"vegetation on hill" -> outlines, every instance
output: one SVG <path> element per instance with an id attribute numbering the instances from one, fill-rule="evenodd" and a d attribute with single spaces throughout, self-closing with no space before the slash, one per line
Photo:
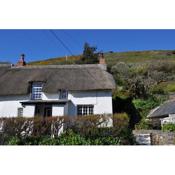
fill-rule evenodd
<path id="1" fill-rule="evenodd" d="M 117 100 L 126 100 L 128 105 L 130 101 L 130 105 L 136 107 L 134 108 L 138 111 L 143 123 L 143 121 L 148 114 L 151 109 L 159 105 L 164 101 L 168 99 L 170 95 L 175 93 L 175 50 L 153 50 L 151 51 L 143 51 L 121 52 L 112 52 L 104 53 L 105 58 L 107 63 L 108 71 L 113 74 L 115 80 L 117 85 L 117 89 L 113 92 L 113 96 L 114 102 L 117 98 Z M 77 56 L 67 58 L 67 62 L 65 58 L 58 58 L 45 60 L 38 62 L 33 62 L 29 64 L 38 64 L 42 65 L 53 64 L 76 64 L 82 62 L 85 54 Z M 90 47 L 92 48 L 91 53 L 95 54 L 96 48 Z M 127 110 L 122 108 L 118 111 L 125 111 Z M 85 59 L 84 63 L 88 63 L 87 59 Z M 135 113 L 130 115 L 135 116 Z M 117 102 L 114 103 L 118 104 Z"/>

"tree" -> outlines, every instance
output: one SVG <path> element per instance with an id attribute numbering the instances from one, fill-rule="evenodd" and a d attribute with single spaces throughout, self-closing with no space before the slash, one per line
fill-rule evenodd
<path id="1" fill-rule="evenodd" d="M 93 64 L 98 63 L 98 53 L 96 53 L 97 48 L 93 46 L 91 46 L 87 43 L 85 43 L 84 46 L 83 54 L 79 62 L 77 63 L 86 64 Z"/>

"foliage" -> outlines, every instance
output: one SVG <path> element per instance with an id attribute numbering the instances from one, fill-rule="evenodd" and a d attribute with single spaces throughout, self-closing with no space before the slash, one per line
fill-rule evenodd
<path id="1" fill-rule="evenodd" d="M 84 46 L 83 54 L 82 55 L 80 59 L 81 60 L 79 60 L 75 63 L 82 64 L 91 64 L 98 63 L 98 54 L 96 52 L 97 48 L 93 46 L 91 46 L 87 43 L 85 43 Z"/>
<path id="2" fill-rule="evenodd" d="M 148 97 L 148 92 L 147 94 L 148 90 L 148 87 L 146 83 L 145 83 L 143 78 L 138 76 L 134 78 L 129 80 L 128 83 L 129 90 L 130 94 L 131 97 L 138 98 L 144 98 L 144 99 Z"/>
<path id="3" fill-rule="evenodd" d="M 166 90 L 168 92 L 175 92 L 175 83 L 174 82 L 172 83 L 167 85 Z"/>
<path id="4" fill-rule="evenodd" d="M 114 126 L 108 127 L 107 126 L 112 117 L 108 116 L 100 116 L 102 115 L 97 116 L 91 115 L 93 116 L 88 116 L 72 118 L 64 117 L 64 132 L 59 136 L 53 134 L 52 129 L 52 125 L 56 123 L 57 121 L 62 122 L 62 120 L 57 118 L 49 118 L 46 120 L 41 120 L 41 118 L 30 119 L 30 121 L 33 121 L 33 132 L 29 135 L 22 135 L 21 132 L 23 132 L 21 128 L 28 119 L 26 118 L 17 118 L 9 119 L 11 118 L 4 119 L 6 129 L 7 128 L 14 128 L 11 130 L 5 129 L 3 134 L 0 137 L 1 144 L 12 145 L 100 145 L 98 144 L 106 145 L 110 145 L 115 144 L 113 145 L 124 144 L 134 144 L 131 131 L 128 127 L 130 125 L 128 124 L 129 120 L 127 114 L 114 114 Z M 60 128 L 60 125 L 55 126 Z M 17 124 L 19 120 L 19 126 Z M 15 125 L 17 127 L 15 130 Z"/>
<path id="5" fill-rule="evenodd" d="M 148 120 L 144 118 L 137 124 L 136 123 L 135 129 L 142 130 L 140 129 L 146 130 L 153 129 L 152 123 Z"/>
<path id="6" fill-rule="evenodd" d="M 155 96 L 152 96 L 147 99 L 146 100 L 142 99 L 135 99 L 133 100 L 133 104 L 134 104 L 136 108 L 142 116 L 142 117 L 146 117 L 151 109 L 152 109 L 158 106 L 165 100 L 166 100 L 166 98 L 162 98 L 162 97 L 159 98 Z"/>
<path id="7" fill-rule="evenodd" d="M 68 130 L 59 137 L 59 144 L 62 145 L 90 145 L 91 143 L 89 139 L 85 139 L 84 137 L 79 134 L 75 133 L 71 130 Z"/>
<path id="8" fill-rule="evenodd" d="M 113 117 L 113 123 L 114 127 L 118 130 L 121 130 L 129 127 L 129 118 L 127 114 L 125 113 L 117 113 L 119 114 L 114 114 Z"/>
<path id="9" fill-rule="evenodd" d="M 175 132 L 175 124 L 171 123 L 167 124 L 165 124 L 162 126 L 162 130 L 165 131 L 171 132 Z"/>
<path id="10" fill-rule="evenodd" d="M 9 137 L 7 144 L 8 145 L 20 145 L 21 143 L 21 142 L 20 138 L 16 136 L 11 136 L 13 137 Z"/>

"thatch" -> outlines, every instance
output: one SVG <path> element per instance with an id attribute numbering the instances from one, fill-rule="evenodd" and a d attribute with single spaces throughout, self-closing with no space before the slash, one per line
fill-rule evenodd
<path id="1" fill-rule="evenodd" d="M 17 67 L 7 68 L 0 67 L 0 95 L 24 95 L 28 94 L 30 90 L 30 86 L 31 82 L 41 81 L 44 82 L 43 91 L 47 93 L 57 93 L 59 89 L 76 90 L 102 90 L 106 89 L 106 90 L 115 88 L 115 83 L 113 78 L 111 74 L 102 69 L 100 65 L 62 65 L 54 66 L 37 66 Z"/>
<path id="2" fill-rule="evenodd" d="M 175 114 L 175 100 L 170 100 L 172 101 L 167 101 L 158 107 L 152 110 L 148 116 L 148 118 L 153 118 L 160 117 L 158 118 L 164 117 L 168 117 L 170 113 L 171 114 Z"/>

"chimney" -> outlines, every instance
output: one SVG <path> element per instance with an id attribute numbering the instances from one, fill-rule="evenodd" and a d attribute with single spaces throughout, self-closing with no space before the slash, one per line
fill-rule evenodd
<path id="1" fill-rule="evenodd" d="M 104 54 L 102 53 L 100 53 L 98 54 L 99 64 L 105 65 L 106 63 L 104 56 Z"/>
<path id="2" fill-rule="evenodd" d="M 26 64 L 25 59 L 25 55 L 23 54 L 21 54 L 19 61 L 18 61 L 16 66 L 21 67 L 21 66 L 25 66 Z"/>
<path id="3" fill-rule="evenodd" d="M 99 65 L 101 68 L 101 69 L 106 71 L 107 69 L 106 60 L 105 62 L 104 54 L 102 52 L 98 54 Z"/>

